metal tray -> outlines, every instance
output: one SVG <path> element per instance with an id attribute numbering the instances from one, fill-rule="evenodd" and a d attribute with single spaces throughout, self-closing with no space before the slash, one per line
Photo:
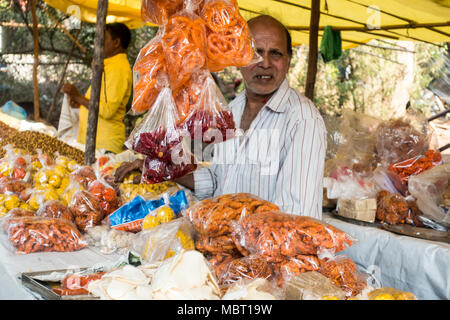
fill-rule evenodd
<path id="1" fill-rule="evenodd" d="M 375 222 L 373 223 L 366 222 L 340 216 L 336 214 L 334 210 L 329 212 L 330 216 L 346 222 L 359 225 L 372 227 L 392 232 L 398 234 L 422 239 L 426 240 L 437 241 L 441 242 L 450 243 L 450 231 L 440 231 L 429 228 L 421 227 L 417 227 L 405 224 L 394 225 L 390 225 L 386 223 Z"/>
<path id="2" fill-rule="evenodd" d="M 51 285 L 57 283 L 55 282 L 38 280 L 34 277 L 50 275 L 55 272 L 62 273 L 75 273 L 79 272 L 83 273 L 83 271 L 88 272 L 86 271 L 93 272 L 92 268 L 82 268 L 78 269 L 65 269 L 53 270 L 34 272 L 22 273 L 21 276 L 22 285 L 26 287 L 35 293 L 39 294 L 43 299 L 50 300 L 98 300 L 99 298 L 95 296 L 91 295 L 73 295 L 61 296 L 57 294 L 52 290 Z"/>

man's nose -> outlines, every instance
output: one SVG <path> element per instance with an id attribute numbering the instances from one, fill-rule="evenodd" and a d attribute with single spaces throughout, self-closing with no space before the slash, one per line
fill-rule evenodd
<path id="1" fill-rule="evenodd" d="M 259 53 L 262 59 L 263 60 L 259 62 L 258 65 L 259 66 L 266 69 L 267 68 L 268 68 L 272 65 L 269 53 Z"/>

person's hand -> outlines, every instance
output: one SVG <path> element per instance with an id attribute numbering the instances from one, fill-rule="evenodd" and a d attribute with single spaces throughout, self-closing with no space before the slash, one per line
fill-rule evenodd
<path id="1" fill-rule="evenodd" d="M 74 99 L 69 97 L 69 106 L 72 108 L 80 108 L 80 104 Z"/>
<path id="2" fill-rule="evenodd" d="M 120 165 L 116 170 L 115 173 L 115 182 L 118 183 L 123 182 L 124 179 L 130 172 L 135 171 L 142 171 L 144 160 L 138 159 L 132 162 L 125 162 Z"/>
<path id="3" fill-rule="evenodd" d="M 67 94 L 72 99 L 80 95 L 79 91 L 78 90 L 74 85 L 70 83 L 67 83 L 63 85 L 60 91 L 63 93 Z"/>

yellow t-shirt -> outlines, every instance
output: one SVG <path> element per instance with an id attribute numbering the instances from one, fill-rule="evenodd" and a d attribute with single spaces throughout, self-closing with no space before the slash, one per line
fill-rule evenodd
<path id="1" fill-rule="evenodd" d="M 122 152 L 125 141 L 125 126 L 123 121 L 126 111 L 126 105 L 131 94 L 132 86 L 132 75 L 131 68 L 125 53 L 121 53 L 104 60 L 104 71 L 102 79 L 96 141 L 96 149 L 104 149 L 116 153 Z M 86 135 L 88 116 L 88 108 L 81 106 L 79 116 L 79 128 L 77 141 L 84 144 L 86 143 Z M 91 85 L 84 96 L 90 100 Z"/>

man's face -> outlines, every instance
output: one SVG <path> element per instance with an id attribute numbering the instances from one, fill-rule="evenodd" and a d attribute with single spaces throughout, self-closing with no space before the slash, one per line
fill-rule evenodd
<path id="1" fill-rule="evenodd" d="M 257 52 L 264 60 L 260 62 L 240 69 L 244 79 L 246 89 L 248 93 L 256 95 L 268 95 L 277 90 L 285 78 L 290 66 L 290 57 L 287 52 L 287 40 L 284 31 L 276 24 L 270 20 L 259 20 L 249 24 L 255 43 Z"/>

